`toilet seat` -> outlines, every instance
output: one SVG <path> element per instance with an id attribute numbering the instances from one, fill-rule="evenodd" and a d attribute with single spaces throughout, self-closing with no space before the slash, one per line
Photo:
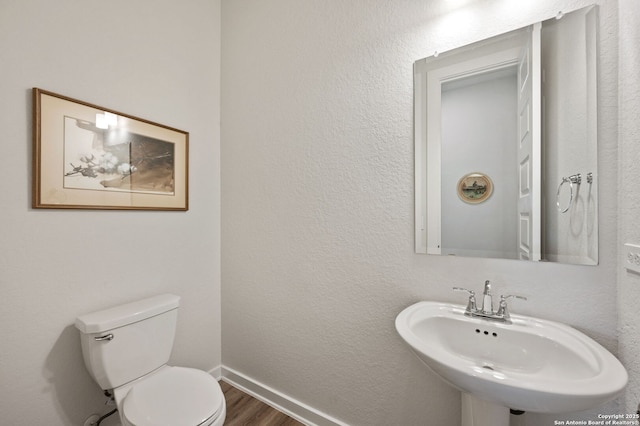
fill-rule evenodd
<path id="1" fill-rule="evenodd" d="M 122 414 L 127 423 L 137 426 L 173 426 L 177 425 L 194 426 L 207 426 L 213 423 L 224 411 L 224 396 L 218 383 L 212 376 L 201 370 L 181 367 L 167 367 L 136 383 L 129 391 L 125 397 L 122 406 Z"/>

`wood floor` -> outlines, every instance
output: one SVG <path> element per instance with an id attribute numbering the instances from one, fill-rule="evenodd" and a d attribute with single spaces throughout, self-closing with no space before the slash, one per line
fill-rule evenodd
<path id="1" fill-rule="evenodd" d="M 303 424 L 280 412 L 266 404 L 235 388 L 224 381 L 219 382 L 225 396 L 227 412 L 224 426 L 304 426 Z"/>

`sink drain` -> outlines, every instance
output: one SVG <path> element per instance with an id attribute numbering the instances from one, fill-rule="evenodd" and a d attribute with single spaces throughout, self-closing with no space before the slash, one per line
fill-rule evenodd
<path id="1" fill-rule="evenodd" d="M 494 368 L 489 365 L 485 365 L 481 368 L 487 369 L 493 371 L 495 371 Z"/>

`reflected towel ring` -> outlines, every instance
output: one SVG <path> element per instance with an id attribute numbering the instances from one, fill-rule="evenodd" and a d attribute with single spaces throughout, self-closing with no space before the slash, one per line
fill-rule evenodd
<path id="1" fill-rule="evenodd" d="M 566 213 L 571 207 L 574 195 L 573 184 L 581 185 L 581 175 L 579 172 L 578 174 L 572 175 L 568 177 L 563 177 L 561 182 L 558 187 L 556 201 L 557 208 L 560 213 Z M 562 187 L 565 183 L 569 183 L 570 195 L 569 201 L 567 207 L 563 209 L 560 204 L 560 194 Z"/>
<path id="2" fill-rule="evenodd" d="M 587 182 L 590 184 L 594 183 L 593 182 L 593 174 L 594 173 L 591 172 L 587 173 Z"/>

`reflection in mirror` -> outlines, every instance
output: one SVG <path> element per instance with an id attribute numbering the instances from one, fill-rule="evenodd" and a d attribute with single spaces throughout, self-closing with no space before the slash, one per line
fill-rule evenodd
<path id="1" fill-rule="evenodd" d="M 598 263 L 596 44 L 597 6 L 591 6 L 477 43 L 417 61 L 414 65 L 415 143 L 416 167 L 416 252 L 421 253 L 545 261 L 593 265 Z M 481 177 L 474 182 L 468 179 L 470 173 Z M 485 196 L 487 182 L 492 190 Z"/>

